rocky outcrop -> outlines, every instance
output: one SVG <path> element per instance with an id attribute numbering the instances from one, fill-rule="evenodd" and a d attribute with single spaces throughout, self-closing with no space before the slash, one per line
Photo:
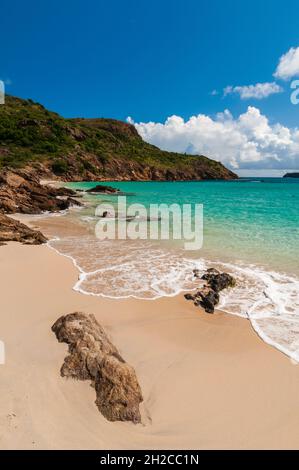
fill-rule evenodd
<path id="1" fill-rule="evenodd" d="M 56 113 L 50 111 L 40 104 L 7 95 L 4 106 L 0 106 L 0 168 L 23 168 L 27 166 L 38 168 L 49 179 L 55 177 L 64 181 L 102 181 L 161 180 L 165 181 L 215 179 L 234 179 L 238 176 L 220 163 L 202 155 L 190 155 L 164 151 L 144 141 L 132 124 L 112 119 L 99 118 L 91 119 L 66 119 Z"/>
<path id="2" fill-rule="evenodd" d="M 196 306 L 201 306 L 208 313 L 214 313 L 215 306 L 219 303 L 220 297 L 219 292 L 230 287 L 235 287 L 236 281 L 230 274 L 226 273 L 220 273 L 217 269 L 211 268 L 206 271 L 206 273 L 200 277 L 199 269 L 194 270 L 194 276 L 208 282 L 204 286 L 194 293 L 188 293 L 184 295 L 187 300 L 193 300 Z"/>
<path id="3" fill-rule="evenodd" d="M 93 315 L 88 315 L 81 313 L 73 313 L 60 317 L 51 327 L 59 342 L 66 342 L 69 346 L 69 354 L 65 359 L 61 369 L 61 376 L 83 380 L 91 380 L 96 392 L 96 404 L 101 413 L 110 421 L 131 421 L 138 424 L 141 420 L 139 406 L 143 399 L 140 387 L 134 369 L 124 361 L 116 348 L 111 342 L 103 329 L 98 323 Z"/>
<path id="4" fill-rule="evenodd" d="M 38 175 L 33 169 L 12 170 L 6 169 L 0 175 L 0 210 L 6 213 L 14 213 L 37 214 L 46 211 L 54 212 L 66 209 L 72 204 L 82 205 L 72 197 L 77 194 L 69 188 L 56 188 L 40 184 Z"/>
<path id="5" fill-rule="evenodd" d="M 47 241 L 46 237 L 39 231 L 34 230 L 16 220 L 13 219 L 0 212 L 0 242 L 2 246 L 6 242 L 11 241 L 15 241 L 20 242 L 25 244 L 36 245 L 44 243 Z"/>
<path id="6" fill-rule="evenodd" d="M 98 185 L 86 190 L 86 192 L 91 193 L 99 193 L 110 194 L 119 193 L 119 190 L 115 188 L 105 185 Z"/>

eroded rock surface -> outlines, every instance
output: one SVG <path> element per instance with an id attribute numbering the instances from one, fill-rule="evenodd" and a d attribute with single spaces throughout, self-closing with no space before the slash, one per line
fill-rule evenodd
<path id="1" fill-rule="evenodd" d="M 94 316 L 76 312 L 60 317 L 51 328 L 59 342 L 66 342 L 69 346 L 69 354 L 65 359 L 61 369 L 61 376 L 70 377 L 81 380 L 91 380 L 96 390 L 96 404 L 103 415 L 110 421 L 131 421 L 138 424 L 141 420 L 139 406 L 143 399 L 140 387 L 133 367 L 126 363 L 108 337 L 103 328 L 99 325 Z"/>
<path id="2" fill-rule="evenodd" d="M 40 178 L 39 174 L 36 170 L 26 169 L 5 169 L 0 174 L 0 211 L 1 215 L 0 226 L 0 242 L 13 241 L 19 241 L 28 244 L 38 244 L 43 243 L 48 239 L 40 232 L 32 229 L 23 224 L 3 215 L 6 214 L 19 213 L 28 214 L 38 214 L 45 211 L 54 212 L 66 209 L 72 205 L 82 205 L 72 196 L 76 196 L 76 192 L 70 189 L 62 187 L 58 188 L 40 184 L 39 180 Z"/>
<path id="3" fill-rule="evenodd" d="M 194 293 L 188 293 L 184 295 L 187 300 L 193 300 L 196 306 L 201 306 L 208 313 L 214 313 L 215 306 L 219 304 L 220 296 L 219 292 L 220 292 L 224 289 L 235 286 L 236 281 L 230 274 L 226 273 L 220 273 L 217 269 L 211 268 L 206 271 L 204 275 L 200 276 L 200 273 L 198 269 L 193 270 L 194 276 L 208 282 L 204 286 Z"/>
<path id="4" fill-rule="evenodd" d="M 37 214 L 46 211 L 54 212 L 67 209 L 72 204 L 82 205 L 71 197 L 76 195 L 75 191 L 64 187 L 58 188 L 40 184 L 38 174 L 34 171 L 27 169 L 22 169 L 18 170 L 5 170 L 0 173 L 0 210 L 5 213 L 14 213 Z"/>
<path id="5" fill-rule="evenodd" d="M 18 221 L 11 218 L 0 212 L 0 244 L 3 245 L 9 241 L 15 241 L 20 242 L 26 244 L 36 245 L 44 243 L 47 241 L 46 237 L 39 231 L 32 229 Z"/>
<path id="6" fill-rule="evenodd" d="M 235 280 L 230 274 L 226 273 L 222 273 L 212 268 L 207 270 L 207 272 L 203 275 L 201 279 L 206 280 L 211 288 L 215 291 L 218 292 L 229 287 L 234 287 L 236 282 Z"/>

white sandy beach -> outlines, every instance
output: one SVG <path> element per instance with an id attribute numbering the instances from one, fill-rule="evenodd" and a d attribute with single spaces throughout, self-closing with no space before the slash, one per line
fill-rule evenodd
<path id="1" fill-rule="evenodd" d="M 78 449 L 193 448 L 197 449 L 236 448 L 299 448 L 298 424 L 299 418 L 299 369 L 284 355 L 262 342 L 251 329 L 248 321 L 220 313 L 208 316 L 184 300 L 182 296 L 152 301 L 128 300 L 120 301 L 82 295 L 71 289 L 79 275 L 71 261 L 59 255 L 46 246 L 27 246 L 11 243 L 0 248 L 1 309 L 0 336 L 6 346 L 6 364 L 0 366 L 0 449 Z M 95 393 L 88 383 L 60 378 L 59 370 L 67 349 L 65 344 L 59 344 L 50 327 L 59 316 L 75 311 L 93 313 L 109 334 L 125 359 L 135 367 L 143 392 L 143 425 L 108 422 L 99 412 L 94 403 Z"/>

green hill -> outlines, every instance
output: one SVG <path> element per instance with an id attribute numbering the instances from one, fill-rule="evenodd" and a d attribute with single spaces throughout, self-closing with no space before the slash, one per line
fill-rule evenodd
<path id="1" fill-rule="evenodd" d="M 66 119 L 53 112 L 47 110 L 39 103 L 10 96 L 6 96 L 5 105 L 0 105 L 0 168 L 36 168 L 41 177 L 54 175 L 58 178 L 65 180 L 183 180 L 196 179 L 231 179 L 237 177 L 234 173 L 225 168 L 222 164 L 203 156 L 193 156 L 164 151 L 143 141 L 133 126 L 124 122 L 110 119 Z"/>

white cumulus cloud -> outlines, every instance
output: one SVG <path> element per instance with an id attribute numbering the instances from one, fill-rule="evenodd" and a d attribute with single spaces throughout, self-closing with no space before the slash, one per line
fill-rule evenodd
<path id="1" fill-rule="evenodd" d="M 284 80 L 290 79 L 295 76 L 299 76 L 299 47 L 296 48 L 292 47 L 285 54 L 280 57 L 278 66 L 274 74 L 275 77 Z"/>
<path id="2" fill-rule="evenodd" d="M 286 127 L 278 123 L 270 124 L 268 118 L 260 112 L 258 108 L 249 106 L 246 112 L 236 118 L 227 110 L 213 118 L 207 115 L 201 114 L 191 117 L 185 121 L 182 117 L 174 115 L 169 117 L 164 123 L 150 122 L 134 124 L 137 130 L 144 140 L 166 150 L 184 153 L 203 154 L 221 162 L 232 169 L 281 169 L 285 168 L 294 169 L 299 169 L 299 130 Z"/>
<path id="3" fill-rule="evenodd" d="M 227 86 L 224 90 L 224 96 L 235 93 L 239 95 L 241 99 L 248 99 L 252 98 L 259 99 L 267 98 L 268 96 L 282 92 L 283 90 L 281 86 L 274 82 L 266 82 L 264 83 L 258 83 L 253 85 L 239 86 Z"/>
<path id="4" fill-rule="evenodd" d="M 132 116 L 128 116 L 126 120 L 128 124 L 134 124 L 134 120 L 130 117 Z"/>

